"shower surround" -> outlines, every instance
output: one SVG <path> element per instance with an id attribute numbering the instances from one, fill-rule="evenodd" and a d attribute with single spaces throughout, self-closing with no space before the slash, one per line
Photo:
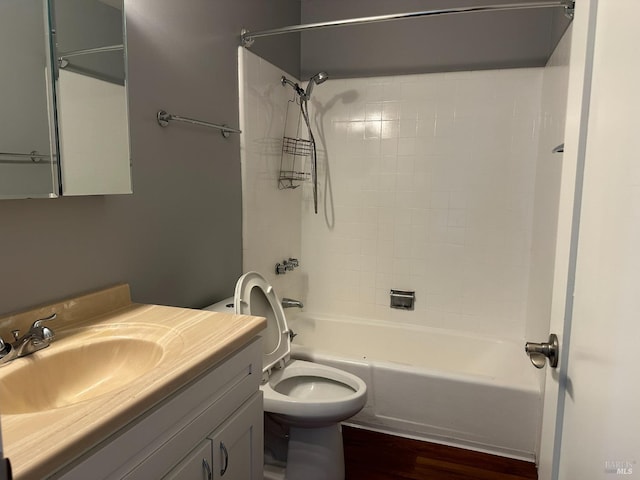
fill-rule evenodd
<path id="1" fill-rule="evenodd" d="M 543 79 L 559 69 L 539 68 L 479 71 L 329 80 L 315 90 L 309 109 L 318 147 L 319 215 L 313 214 L 311 184 L 292 190 L 277 190 L 287 104 L 292 98 L 291 90 L 280 85 L 280 76 L 288 74 L 244 48 L 240 48 L 243 203 L 243 270 L 260 270 L 282 295 L 304 299 L 305 311 L 351 316 L 523 340 L 526 332 L 538 334 L 547 328 L 539 317 L 545 308 L 526 306 L 533 285 L 536 305 L 550 299 L 550 279 L 530 274 L 532 245 L 555 237 L 555 224 L 546 227 L 540 219 L 534 233 L 534 199 L 538 213 L 554 219 L 554 210 L 545 204 L 545 198 L 553 198 L 558 183 L 548 176 L 536 186 L 536 170 L 561 164 L 561 156 L 542 155 L 562 141 L 563 85 L 551 97 L 555 103 L 542 112 Z M 415 311 L 390 310 L 389 289 L 416 290 Z M 301 260 L 301 267 L 284 275 L 274 275 L 274 265 L 291 255 Z M 538 257 L 534 267 L 553 265 L 553 252 Z M 558 50 L 568 52 L 568 34 Z M 540 132 L 547 143 L 539 148 Z"/>
<path id="2" fill-rule="evenodd" d="M 315 91 L 310 109 L 317 133 L 321 215 L 312 215 L 309 206 L 309 189 L 305 187 L 302 226 L 302 255 L 308 279 L 306 301 L 307 311 L 361 317 L 510 338 L 524 339 L 540 114 L 543 68 L 533 68 L 331 80 Z M 402 311 L 389 309 L 389 290 L 416 290 L 415 311 Z"/>

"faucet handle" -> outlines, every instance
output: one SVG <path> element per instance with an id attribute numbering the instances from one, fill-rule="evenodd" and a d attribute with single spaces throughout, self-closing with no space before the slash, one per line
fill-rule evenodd
<path id="1" fill-rule="evenodd" d="M 0 358 L 4 357 L 11 349 L 11 345 L 4 342 L 4 341 L 1 337 L 0 339 Z"/>
<path id="2" fill-rule="evenodd" d="M 33 323 L 32 328 L 39 328 L 42 326 L 42 322 L 43 322 L 55 319 L 57 317 L 57 313 L 54 312 L 54 313 L 48 316 L 37 320 Z"/>
<path id="3" fill-rule="evenodd" d="M 48 327 L 42 325 L 43 322 L 55 319 L 57 315 L 55 312 L 53 314 L 47 317 L 38 320 L 32 325 L 31 329 L 39 332 L 42 338 L 34 340 L 39 343 L 47 344 L 56 337 L 55 336 L 54 332 Z"/>
<path id="4" fill-rule="evenodd" d="M 0 367 L 6 364 L 15 358 L 15 350 L 13 350 L 12 344 L 4 342 L 0 337 Z"/>

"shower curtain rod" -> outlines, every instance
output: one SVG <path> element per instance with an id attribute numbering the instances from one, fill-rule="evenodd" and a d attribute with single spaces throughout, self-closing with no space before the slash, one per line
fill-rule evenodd
<path id="1" fill-rule="evenodd" d="M 524 9 L 545 8 L 564 7 L 566 16 L 572 17 L 575 4 L 575 0 L 550 0 L 536 2 L 509 4 L 494 4 L 478 6 L 462 7 L 392 14 L 357 18 L 322 22 L 289 26 L 253 32 L 243 29 L 241 31 L 241 42 L 243 47 L 250 47 L 256 38 L 261 37 L 298 32 L 315 29 L 346 26 L 422 17 L 427 16 L 493 11 L 518 10 Z"/>

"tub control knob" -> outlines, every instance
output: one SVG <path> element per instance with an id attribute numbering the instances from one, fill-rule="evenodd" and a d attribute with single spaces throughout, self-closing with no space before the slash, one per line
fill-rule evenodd
<path id="1" fill-rule="evenodd" d="M 537 368 L 540 369 L 544 367 L 546 363 L 546 359 L 549 359 L 549 366 L 552 368 L 556 368 L 558 364 L 559 348 L 558 339 L 555 334 L 550 334 L 548 342 L 538 343 L 526 342 L 525 347 L 525 352 L 529 355 L 531 363 Z"/>

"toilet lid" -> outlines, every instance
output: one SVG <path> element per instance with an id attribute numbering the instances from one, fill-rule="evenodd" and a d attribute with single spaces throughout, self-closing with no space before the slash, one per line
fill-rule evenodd
<path id="1" fill-rule="evenodd" d="M 264 317 L 267 319 L 267 328 L 261 333 L 264 348 L 263 359 L 263 372 L 267 372 L 276 364 L 290 354 L 290 346 L 289 331 L 281 303 L 272 286 L 258 272 L 248 272 L 237 280 L 234 297 L 234 307 L 235 313 Z"/>

